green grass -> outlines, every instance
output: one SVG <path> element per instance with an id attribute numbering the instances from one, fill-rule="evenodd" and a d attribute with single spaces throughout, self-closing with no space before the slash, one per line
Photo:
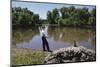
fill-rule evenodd
<path id="1" fill-rule="evenodd" d="M 44 62 L 45 57 L 49 54 L 46 52 L 40 51 L 36 51 L 35 49 L 35 51 L 28 49 L 12 49 L 12 61 L 11 59 L 12 65 L 24 65 L 37 64 L 43 64 Z"/>

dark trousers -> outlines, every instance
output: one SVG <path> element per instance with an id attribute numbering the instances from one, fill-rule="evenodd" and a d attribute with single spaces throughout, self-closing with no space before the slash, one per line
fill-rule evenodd
<path id="1" fill-rule="evenodd" d="M 42 39 L 43 51 L 46 51 L 46 47 L 49 52 L 50 50 L 49 45 L 47 40 L 45 36 L 42 36 Z"/>

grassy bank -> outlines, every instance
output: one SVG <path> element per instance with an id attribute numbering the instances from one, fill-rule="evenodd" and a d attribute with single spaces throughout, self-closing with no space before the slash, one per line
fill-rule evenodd
<path id="1" fill-rule="evenodd" d="M 44 52 L 39 50 L 38 51 L 36 50 L 28 49 L 24 49 L 12 48 L 12 55 L 11 53 L 12 58 L 11 61 L 12 65 L 25 65 L 38 64 L 43 64 L 44 62 L 45 55 L 46 57 L 48 54 L 48 52 Z"/>

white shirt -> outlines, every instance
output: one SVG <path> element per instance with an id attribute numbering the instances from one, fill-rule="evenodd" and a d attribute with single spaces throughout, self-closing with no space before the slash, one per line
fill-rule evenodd
<path id="1" fill-rule="evenodd" d="M 46 27 L 43 29 L 42 29 L 39 27 L 40 36 L 42 37 L 44 33 L 47 38 L 48 36 L 48 26 L 44 26 Z"/>

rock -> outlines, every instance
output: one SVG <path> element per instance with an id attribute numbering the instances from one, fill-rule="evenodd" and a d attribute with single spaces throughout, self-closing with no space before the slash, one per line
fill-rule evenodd
<path id="1" fill-rule="evenodd" d="M 88 61 L 95 61 L 96 59 L 96 55 L 95 51 L 88 49 L 84 47 L 80 46 L 81 47 L 75 47 L 61 48 L 59 49 L 54 51 L 50 54 L 48 54 L 48 55 L 45 59 L 45 64 L 59 63 L 64 63 L 75 62 Z"/>

